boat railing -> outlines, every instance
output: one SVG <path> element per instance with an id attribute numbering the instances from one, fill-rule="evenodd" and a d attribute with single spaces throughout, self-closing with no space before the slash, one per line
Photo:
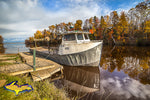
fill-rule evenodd
<path id="1" fill-rule="evenodd" d="M 103 40 L 91 40 L 91 42 L 103 42 Z"/>
<path id="2" fill-rule="evenodd" d="M 59 48 L 60 47 L 51 47 L 48 49 L 50 54 L 58 54 Z"/>

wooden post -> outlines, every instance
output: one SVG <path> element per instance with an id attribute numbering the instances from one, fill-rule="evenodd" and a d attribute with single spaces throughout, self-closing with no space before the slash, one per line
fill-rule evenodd
<path id="1" fill-rule="evenodd" d="M 36 69 L 36 58 L 35 60 L 36 56 L 36 49 L 34 49 L 33 52 L 33 66 L 34 72 Z"/>

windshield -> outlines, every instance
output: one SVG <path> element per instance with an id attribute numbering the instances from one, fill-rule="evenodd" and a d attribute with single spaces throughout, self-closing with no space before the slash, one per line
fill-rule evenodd
<path id="1" fill-rule="evenodd" d="M 88 34 L 84 34 L 85 38 L 85 39 L 89 39 Z"/>
<path id="2" fill-rule="evenodd" d="M 66 34 L 68 35 L 64 35 L 64 40 L 67 41 L 71 41 L 75 40 L 75 34 Z"/>
<path id="3" fill-rule="evenodd" d="M 79 40 L 83 40 L 83 35 L 81 34 L 77 34 L 78 41 Z"/>

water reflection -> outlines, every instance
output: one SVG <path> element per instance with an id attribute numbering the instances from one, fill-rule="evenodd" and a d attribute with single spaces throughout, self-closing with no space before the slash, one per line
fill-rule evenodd
<path id="1" fill-rule="evenodd" d="M 117 69 L 116 69 L 112 72 L 110 72 L 101 68 L 100 71 L 101 74 L 100 79 L 101 79 L 100 82 L 101 87 L 100 91 L 95 93 L 95 92 L 88 94 L 81 99 L 82 100 L 98 100 L 102 99 L 103 100 L 103 99 L 114 100 L 144 100 L 142 99 L 146 100 L 149 100 L 150 98 L 150 85 L 148 84 L 145 85 L 141 83 L 137 80 L 131 78 L 122 71 L 117 71 Z M 92 99 L 88 97 L 92 96 Z"/>
<path id="2" fill-rule="evenodd" d="M 123 71 L 125 75 L 126 74 L 132 78 L 133 78 L 140 81 L 141 83 L 146 84 L 150 84 L 150 78 L 147 76 L 150 76 L 150 48 L 148 47 L 115 47 L 115 48 L 112 52 L 108 52 L 111 51 L 111 47 L 104 47 L 103 50 L 101 61 L 101 65 L 103 69 L 110 71 L 108 72 L 113 72 L 116 68 L 118 72 L 119 71 Z"/>
<path id="3" fill-rule="evenodd" d="M 115 100 L 127 100 L 137 99 L 142 100 L 144 99 L 149 100 L 150 98 L 150 51 L 150 47 L 112 47 L 104 46 L 103 48 L 101 60 L 101 63 L 100 72 L 98 67 L 64 67 L 64 72 L 65 80 L 66 80 L 76 84 L 71 84 L 67 86 L 69 87 L 73 87 L 74 85 L 74 88 L 70 88 L 75 91 L 76 91 L 80 90 L 80 92 L 85 93 L 85 95 L 80 95 L 80 99 L 83 100 L 98 100 L 102 99 Z M 87 88 L 94 89 L 98 89 L 95 91 L 89 92 L 88 89 L 80 88 L 83 87 L 89 87 Z M 79 85 L 82 87 L 77 87 Z M 66 81 L 64 82 L 67 83 Z"/>

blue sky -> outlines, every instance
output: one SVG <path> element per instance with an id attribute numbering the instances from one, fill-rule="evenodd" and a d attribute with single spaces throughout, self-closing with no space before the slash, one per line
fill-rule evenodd
<path id="1" fill-rule="evenodd" d="M 100 18 L 101 15 L 109 15 L 111 11 L 115 10 L 119 12 L 123 11 L 127 11 L 131 8 L 136 6 L 139 2 L 143 2 L 145 0 L 0 0 L 0 35 L 4 36 L 5 42 L 25 41 L 24 40 L 30 36 L 34 36 L 33 35 L 36 31 L 37 30 L 42 30 L 53 24 L 58 24 L 62 22 L 70 22 L 68 21 L 74 22 L 79 19 L 84 20 L 91 17 L 96 16 Z"/>

